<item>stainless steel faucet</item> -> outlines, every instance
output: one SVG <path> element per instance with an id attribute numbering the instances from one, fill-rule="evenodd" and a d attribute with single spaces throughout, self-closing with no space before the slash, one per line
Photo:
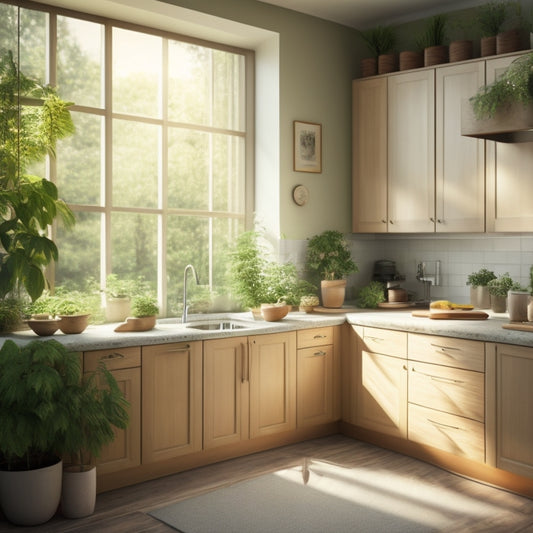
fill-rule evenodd
<path id="1" fill-rule="evenodd" d="M 185 324 L 187 321 L 188 308 L 187 301 L 187 274 L 190 269 L 195 276 L 196 284 L 199 285 L 199 278 L 193 265 L 189 264 L 184 269 L 183 293 L 183 305 L 182 320 L 182 324 Z"/>

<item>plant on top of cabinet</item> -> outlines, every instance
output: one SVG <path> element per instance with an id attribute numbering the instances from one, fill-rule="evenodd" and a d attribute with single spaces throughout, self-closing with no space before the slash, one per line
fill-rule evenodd
<path id="1" fill-rule="evenodd" d="M 396 40 L 394 29 L 391 27 L 378 26 L 360 33 L 362 37 L 372 54 L 372 58 L 368 58 L 362 61 L 366 61 L 372 66 L 372 62 L 367 59 L 374 59 L 374 66 L 377 59 L 377 71 L 373 67 L 373 71 L 363 72 L 363 77 L 367 75 L 388 73 L 397 70 L 397 65 L 396 56 L 393 52 Z M 368 63 L 362 63 L 363 66 Z"/>
<path id="2" fill-rule="evenodd" d="M 468 275 L 466 284 L 470 286 L 470 299 L 471 303 L 475 308 L 484 309 L 490 308 L 490 296 L 487 285 L 492 280 L 496 279 L 494 272 L 482 267 L 481 269 Z"/>
<path id="3" fill-rule="evenodd" d="M 531 103 L 533 96 L 533 53 L 528 53 L 515 59 L 507 69 L 504 74 L 491 84 L 483 86 L 479 90 L 470 100 L 475 117 L 479 120 L 493 117 L 499 109 L 507 109 L 514 103 L 520 104 L 524 107 Z"/>
<path id="4" fill-rule="evenodd" d="M 73 134 L 74 128 L 69 108 L 72 104 L 59 98 L 56 90 L 24 75 L 15 63 L 12 52 L 8 51 L 0 59 L 0 107 L 2 111 L 0 122 L 2 137 L 0 148 L 0 212 L 5 216 L 0 222 L 0 239 L 4 254 L 0 263 L 0 297 L 20 295 L 23 288 L 33 301 L 45 291 L 47 283 L 44 273 L 45 267 L 53 260 L 58 260 L 58 248 L 47 235 L 48 227 L 60 217 L 67 228 L 75 224 L 74 215 L 65 202 L 59 199 L 56 185 L 47 179 L 29 174 L 28 169 L 31 165 L 43 161 L 47 154 L 54 156 L 56 141 Z"/>
<path id="5" fill-rule="evenodd" d="M 507 16 L 506 12 L 508 2 L 499 1 L 501 2 L 492 1 L 478 7 L 476 15 L 479 27 L 481 31 L 481 57 L 484 57 L 496 54 L 496 37 L 500 32 Z"/>
<path id="6" fill-rule="evenodd" d="M 417 48 L 424 50 L 424 65 L 429 66 L 448 62 L 448 48 L 444 43 L 446 39 L 446 29 L 447 19 L 443 14 L 432 16 L 427 23 L 426 30 L 419 38 L 417 42 Z"/>
<path id="7" fill-rule="evenodd" d="M 308 242 L 306 260 L 306 265 L 309 272 L 321 280 L 322 303 L 325 307 L 334 308 L 341 308 L 345 299 L 346 276 L 358 272 L 358 266 L 352 259 L 346 240 L 341 232 L 333 230 L 327 230 L 322 233 L 314 236 Z"/>

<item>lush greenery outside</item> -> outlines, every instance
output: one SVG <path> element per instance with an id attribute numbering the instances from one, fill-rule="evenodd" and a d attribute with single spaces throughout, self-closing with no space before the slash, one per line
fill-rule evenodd
<path id="1" fill-rule="evenodd" d="M 59 248 L 59 259 L 52 273 L 54 285 L 83 290 L 88 279 L 97 279 L 103 288 L 106 275 L 112 272 L 123 278 L 144 277 L 158 294 L 163 314 L 174 315 L 181 313 L 183 270 L 188 263 L 195 265 L 202 287 L 189 286 L 193 303 L 210 293 L 223 294 L 227 292 L 227 255 L 237 235 L 244 230 L 245 208 L 245 54 L 235 50 L 228 51 L 161 36 L 117 27 L 106 30 L 107 24 L 22 8 L 0 2 L 0 51 L 13 50 L 21 72 L 57 86 L 60 97 L 75 103 L 71 110 L 76 134 L 58 143 L 56 158 L 35 171 L 57 183 L 60 195 L 77 215 L 74 229 L 53 228 L 53 238 Z M 47 45 L 47 35 L 55 29 L 57 46 L 55 50 Z M 20 35 L 20 49 L 16 46 L 18 31 Z M 56 65 L 55 71 L 47 71 L 50 65 Z M 105 76 L 112 71 L 112 80 Z"/>

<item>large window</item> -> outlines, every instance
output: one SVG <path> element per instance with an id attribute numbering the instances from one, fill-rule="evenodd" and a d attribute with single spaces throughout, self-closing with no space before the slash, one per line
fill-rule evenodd
<path id="1" fill-rule="evenodd" d="M 59 248 L 60 258 L 54 269 L 55 284 L 82 287 L 90 277 L 102 284 L 111 271 L 121 277 L 135 278 L 141 274 L 158 293 L 163 313 L 171 316 L 180 312 L 184 268 L 189 262 L 197 268 L 202 288 L 189 287 L 196 300 L 225 291 L 228 251 L 237 234 L 243 230 L 247 210 L 245 188 L 250 176 L 245 176 L 247 144 L 246 74 L 253 59 L 251 52 L 199 42 L 102 19 L 67 16 L 55 8 L 29 9 L 0 3 L 0 43 L 2 50 L 15 48 L 21 71 L 57 86 L 61 97 L 74 103 L 71 109 L 76 129 L 76 135 L 59 142 L 56 158 L 40 170 L 57 183 L 60 195 L 76 213 L 77 223 L 73 230 L 54 229 L 53 237 Z"/>

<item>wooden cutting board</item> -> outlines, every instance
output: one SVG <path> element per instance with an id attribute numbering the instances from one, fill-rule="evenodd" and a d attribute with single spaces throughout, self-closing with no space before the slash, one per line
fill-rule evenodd
<path id="1" fill-rule="evenodd" d="M 436 309 L 432 310 L 418 310 L 412 311 L 412 316 L 417 317 L 426 317 L 432 319 L 441 319 L 472 320 L 483 320 L 487 319 L 489 315 L 485 312 L 481 311 L 447 310 L 439 310 Z"/>
<path id="2" fill-rule="evenodd" d="M 514 322 L 510 322 L 502 325 L 502 328 L 507 329 L 513 330 L 524 331 L 533 332 L 533 324 L 531 323 Z"/>

